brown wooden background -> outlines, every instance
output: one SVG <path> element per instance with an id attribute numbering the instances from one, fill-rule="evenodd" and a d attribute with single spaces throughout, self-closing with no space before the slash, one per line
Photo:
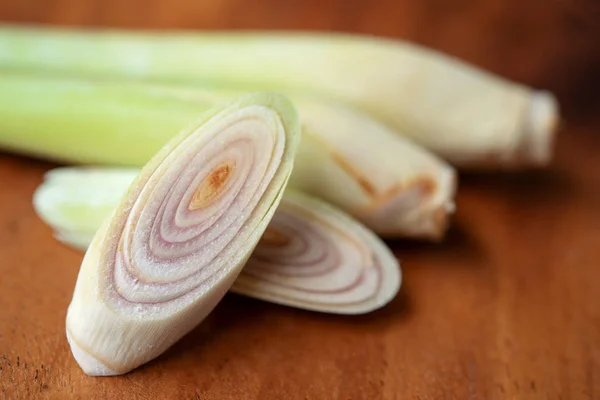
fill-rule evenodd
<path id="1" fill-rule="evenodd" d="M 443 245 L 392 243 L 395 252 L 403 263 L 405 280 L 401 295 L 388 307 L 370 315 L 354 318 L 319 315 L 229 295 L 206 322 L 157 360 L 122 378 L 89 378 L 82 373 L 72 358 L 64 335 L 64 318 L 82 256 L 56 243 L 31 208 L 31 196 L 45 171 L 54 165 L 0 153 L 0 398 L 100 399 L 104 398 L 213 399 L 600 399 L 600 65 L 600 4 L 595 0 L 364 0 L 145 0 L 5 0 L 0 3 L 0 21 L 147 28 L 311 29 L 362 32 L 407 39 L 451 53 L 509 78 L 555 91 L 564 111 L 564 128 L 558 141 L 556 162 L 549 170 L 539 173 L 476 175 L 462 176 L 455 224 Z"/>

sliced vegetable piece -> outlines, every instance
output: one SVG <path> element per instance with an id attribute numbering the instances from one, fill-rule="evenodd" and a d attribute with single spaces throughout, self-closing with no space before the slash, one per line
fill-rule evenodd
<path id="1" fill-rule="evenodd" d="M 397 260 L 382 241 L 369 230 L 344 213 L 320 200 L 288 189 L 255 251 L 233 285 L 231 291 L 272 302 L 304 309 L 341 314 L 359 314 L 369 312 L 381 307 L 393 299 L 400 287 L 401 275 Z M 132 169 L 88 168 L 71 167 L 55 169 L 47 173 L 45 181 L 35 192 L 34 203 L 37 214 L 53 228 L 58 239 L 69 246 L 84 250 L 89 246 L 93 234 L 116 205 L 123 192 L 139 171 Z"/>
<path id="2" fill-rule="evenodd" d="M 153 157 L 134 180 L 117 207 L 96 233 L 84 257 L 66 319 L 67 337 L 75 359 L 88 375 L 112 375 L 123 374 L 157 357 L 207 316 L 231 286 L 263 234 L 279 203 L 292 169 L 294 156 L 300 137 L 299 123 L 295 109 L 285 96 L 256 92 L 205 112 L 195 124 L 175 137 Z"/>

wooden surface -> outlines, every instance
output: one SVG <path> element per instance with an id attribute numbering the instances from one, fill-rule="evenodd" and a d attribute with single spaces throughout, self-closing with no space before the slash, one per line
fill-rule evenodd
<path id="1" fill-rule="evenodd" d="M 442 245 L 395 243 L 391 245 L 403 264 L 405 280 L 401 295 L 385 309 L 362 317 L 336 317 L 300 311 L 229 294 L 207 321 L 158 359 L 124 377 L 91 378 L 84 375 L 73 360 L 64 335 L 65 314 L 82 256 L 58 244 L 32 210 L 31 195 L 50 164 L 0 153 L 0 398 L 99 399 L 103 398 L 212 399 L 600 399 L 600 130 L 599 103 L 600 61 L 598 9 L 595 1 L 531 0 L 446 1 L 438 0 L 368 1 L 338 0 L 301 1 L 261 0 L 234 0 L 210 1 L 32 0 L 0 3 L 0 20 L 135 27 L 324 29 L 363 32 L 409 39 L 452 53 L 505 76 L 556 91 L 565 111 L 565 126 L 558 141 L 556 162 L 547 172 L 510 175 L 463 176 L 458 197 L 458 212 L 447 240 Z"/>

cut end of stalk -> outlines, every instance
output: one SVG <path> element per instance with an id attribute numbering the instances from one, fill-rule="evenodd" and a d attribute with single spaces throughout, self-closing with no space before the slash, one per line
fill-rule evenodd
<path id="1" fill-rule="evenodd" d="M 443 169 L 439 174 L 437 191 L 431 197 L 429 202 L 421 209 L 419 223 L 414 226 L 420 227 L 420 230 L 415 232 L 414 236 L 433 241 L 441 241 L 444 237 L 456 208 L 455 202 L 455 198 L 458 180 L 456 171 L 452 168 L 448 167 Z"/>
<path id="2" fill-rule="evenodd" d="M 442 240 L 450 224 L 450 220 L 456 209 L 455 201 L 455 197 L 458 184 L 458 179 L 456 171 L 451 168 L 446 168 L 441 174 L 440 178 L 438 196 L 432 202 L 435 212 L 430 213 L 430 223 L 424 226 L 430 226 L 429 232 L 426 232 L 427 238 L 438 241 Z"/>
<path id="3" fill-rule="evenodd" d="M 546 166 L 552 159 L 554 141 L 560 120 L 558 103 L 556 99 L 551 93 L 544 91 L 538 91 L 533 93 L 528 114 L 525 121 L 525 128 L 521 150 L 522 162 L 534 166 Z"/>
<path id="4" fill-rule="evenodd" d="M 380 235 L 387 238 L 409 237 L 427 240 L 440 241 L 444 236 L 451 216 L 455 210 L 454 200 L 457 184 L 457 175 L 455 169 L 449 166 L 445 166 L 437 171 L 434 179 L 419 177 L 407 185 L 396 189 L 376 199 L 374 203 L 368 208 L 354 211 L 359 219 L 372 228 Z"/>

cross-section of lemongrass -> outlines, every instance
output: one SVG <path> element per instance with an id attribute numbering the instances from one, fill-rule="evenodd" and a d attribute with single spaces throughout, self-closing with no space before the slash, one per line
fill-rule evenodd
<path id="1" fill-rule="evenodd" d="M 343 314 L 362 314 L 382 307 L 394 298 L 400 288 L 401 280 L 400 266 L 391 252 L 375 234 L 346 214 L 320 200 L 295 192 L 286 192 L 279 208 L 254 253 L 232 287 L 234 292 L 264 300 L 305 309 Z"/>
<path id="2" fill-rule="evenodd" d="M 69 75 L 152 80 L 166 82 L 227 82 L 240 88 L 278 90 L 292 96 L 296 91 L 319 93 L 354 105 L 371 114 L 460 167 L 511 167 L 546 164 L 551 160 L 554 135 L 559 117 L 557 103 L 552 94 L 512 82 L 441 53 L 405 42 L 373 37 L 328 33 L 248 32 L 135 32 L 38 27 L 20 27 L 5 24 L 0 30 L 0 67 L 33 70 L 48 70 Z"/>
<path id="3" fill-rule="evenodd" d="M 167 143 L 146 165 L 132 183 L 114 211 L 96 233 L 84 257 L 66 319 L 67 337 L 75 359 L 88 375 L 108 375 L 123 374 L 156 357 L 203 320 L 231 286 L 267 227 L 279 203 L 292 169 L 294 156 L 300 137 L 299 124 L 295 109 L 285 97 L 276 94 L 259 93 L 248 95 L 207 111 L 192 125 Z"/>
<path id="4" fill-rule="evenodd" d="M 231 291 L 264 300 L 305 309 L 342 314 L 358 314 L 373 311 L 393 299 L 400 287 L 401 276 L 398 262 L 383 243 L 372 232 L 344 213 L 322 201 L 297 192 L 287 190 L 266 231 L 251 257 L 232 287 Z M 134 169 L 69 167 L 56 169 L 46 174 L 44 181 L 34 194 L 34 207 L 40 218 L 53 228 L 56 237 L 66 245 L 85 251 L 102 221 L 110 214 L 139 170 Z"/>
<path id="5" fill-rule="evenodd" d="M 453 168 L 413 143 L 395 134 L 390 128 L 351 108 L 317 98 L 299 95 L 292 98 L 300 114 L 304 133 L 290 184 L 294 187 L 326 200 L 354 216 L 380 235 L 440 239 L 444 235 L 449 215 L 452 211 L 456 182 Z M 0 145 L 26 153 L 69 162 L 132 165 L 142 165 L 168 140 L 173 132 L 193 119 L 198 110 L 233 96 L 234 91 L 221 88 L 187 90 L 181 87 L 118 82 L 101 82 L 12 73 L 0 73 Z"/>

